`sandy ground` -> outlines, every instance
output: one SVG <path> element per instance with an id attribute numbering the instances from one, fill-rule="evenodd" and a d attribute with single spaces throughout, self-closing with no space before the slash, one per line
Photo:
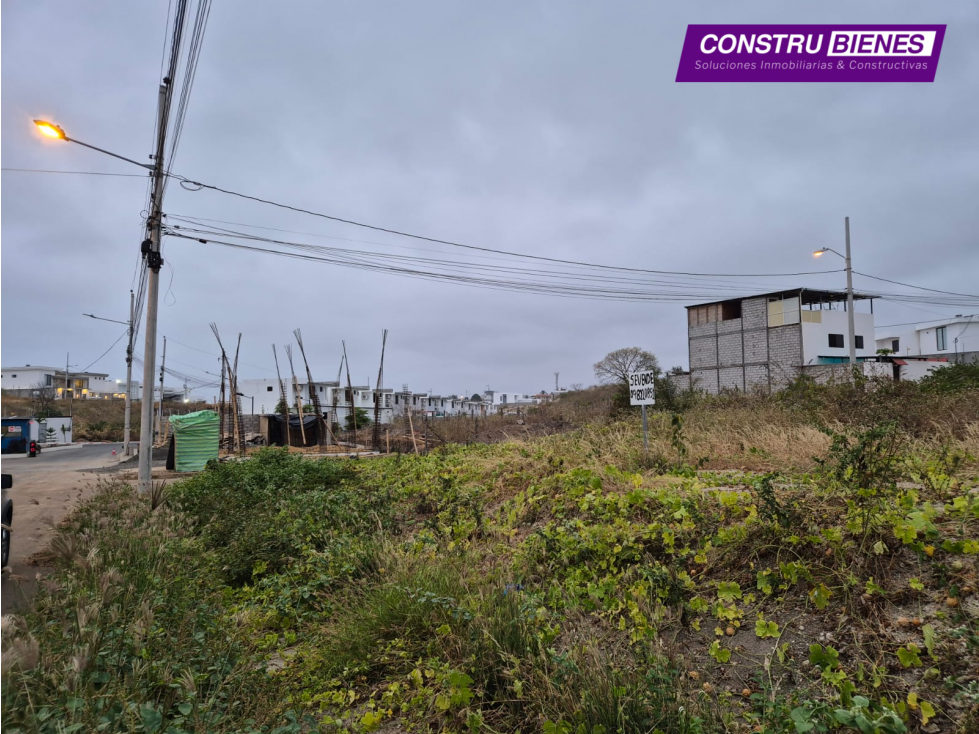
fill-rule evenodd
<path id="1" fill-rule="evenodd" d="M 0 599 L 3 614 L 23 608 L 33 592 L 38 572 L 43 575 L 48 569 L 30 564 L 29 559 L 47 546 L 57 525 L 76 502 L 92 493 L 97 479 L 106 469 L 117 466 L 122 458 L 122 444 L 85 444 L 78 447 L 44 451 L 36 458 L 2 458 L 2 472 L 13 476 L 13 488 L 7 492 L 14 503 L 9 570 L 4 569 Z"/>

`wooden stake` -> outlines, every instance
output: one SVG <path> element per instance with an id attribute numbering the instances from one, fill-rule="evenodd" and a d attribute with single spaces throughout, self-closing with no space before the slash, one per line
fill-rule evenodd
<path id="1" fill-rule="evenodd" d="M 411 416 L 410 409 L 408 413 L 409 426 L 411 434 L 412 442 L 415 454 L 418 456 L 419 452 L 414 432 L 413 426 L 413 422 Z"/>

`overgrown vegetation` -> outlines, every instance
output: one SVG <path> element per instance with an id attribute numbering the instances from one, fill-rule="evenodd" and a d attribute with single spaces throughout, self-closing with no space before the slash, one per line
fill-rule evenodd
<path id="1" fill-rule="evenodd" d="M 451 445 L 423 456 L 313 461 L 270 448 L 243 462 L 215 466 L 153 498 L 138 497 L 125 484 L 109 483 L 60 530 L 54 548 L 61 561 L 26 619 L 4 619 L 4 731 L 94 731 L 199 732 L 401 731 L 540 732 L 551 734 L 630 732 L 975 732 L 979 726 L 979 613 L 976 560 L 979 553 L 979 425 L 976 397 L 967 391 L 948 396 L 866 384 L 828 389 L 801 383 L 775 399 L 728 395 L 650 417 L 650 454 L 646 455 L 636 417 L 599 418 L 561 434 L 492 444 Z"/>

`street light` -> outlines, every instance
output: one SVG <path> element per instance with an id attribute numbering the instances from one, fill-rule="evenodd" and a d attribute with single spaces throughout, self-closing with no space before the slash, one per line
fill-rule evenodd
<path id="1" fill-rule="evenodd" d="M 147 275 L 145 299 L 146 305 L 143 388 L 145 390 L 154 384 L 154 372 L 156 360 L 157 322 L 159 294 L 159 272 L 164 262 L 160 252 L 163 196 L 166 173 L 164 169 L 165 145 L 167 135 L 169 102 L 172 97 L 172 89 L 168 76 L 159 88 L 157 113 L 158 117 L 152 166 L 68 137 L 63 128 L 50 122 L 42 120 L 34 121 L 40 133 L 48 137 L 74 143 L 138 166 L 151 172 L 153 182 L 149 215 L 146 219 L 146 237 L 141 247 Z M 138 492 L 150 493 L 152 485 L 153 401 L 143 396 L 141 403 L 138 473 Z"/>
<path id="2" fill-rule="evenodd" d="M 128 336 L 126 356 L 127 371 L 124 416 L 124 439 L 123 454 L 127 456 L 131 455 L 131 417 L 132 395 L 132 372 L 134 329 L 135 309 L 134 302 L 134 293 L 130 291 L 130 320 L 126 322 L 96 316 L 92 314 L 81 314 L 96 320 L 100 320 L 127 325 L 127 332 Z"/>
<path id="3" fill-rule="evenodd" d="M 35 119 L 34 123 L 38 128 L 41 133 L 49 137 L 59 139 L 67 139 L 64 131 L 61 127 L 49 122 Z"/>
<path id="4" fill-rule="evenodd" d="M 846 290 L 847 298 L 849 350 L 849 362 L 851 366 L 856 364 L 855 328 L 854 317 L 851 253 L 850 242 L 849 217 L 845 217 L 845 256 L 830 247 L 824 247 L 814 252 L 813 256 L 818 258 L 827 252 L 831 252 L 845 259 L 845 269 L 847 277 L 847 285 Z"/>

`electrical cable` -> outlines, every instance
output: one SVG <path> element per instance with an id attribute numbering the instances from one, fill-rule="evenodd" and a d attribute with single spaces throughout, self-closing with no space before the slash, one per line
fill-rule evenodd
<path id="1" fill-rule="evenodd" d="M 112 345 L 95 360 L 85 367 L 81 372 L 87 372 L 90 368 L 96 364 L 108 354 L 119 342 L 123 338 L 127 336 L 129 331 L 127 326 L 126 332 L 125 330 L 122 335 L 113 342 Z"/>
<path id="2" fill-rule="evenodd" d="M 53 174 L 68 174 L 97 176 L 120 177 L 137 177 L 144 178 L 148 174 L 135 174 L 102 172 L 80 171 L 51 170 L 47 169 L 18 168 L 8 167 L 4 167 L 0 170 L 11 172 L 23 172 Z"/>

